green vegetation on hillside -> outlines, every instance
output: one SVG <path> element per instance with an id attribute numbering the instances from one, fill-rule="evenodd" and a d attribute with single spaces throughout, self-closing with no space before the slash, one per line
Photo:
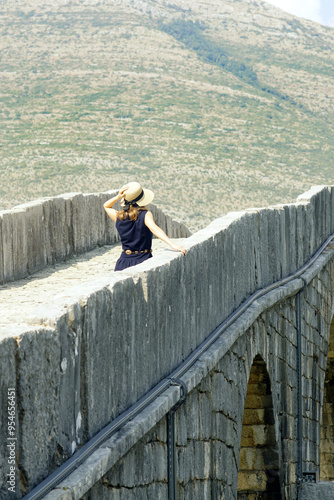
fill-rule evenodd
<path id="1" fill-rule="evenodd" d="M 288 95 L 282 94 L 272 87 L 260 83 L 257 75 L 252 66 L 244 62 L 235 59 L 222 44 L 207 37 L 204 33 L 207 27 L 203 23 L 199 22 L 187 21 L 183 19 L 177 19 L 167 24 L 158 23 L 159 28 L 181 42 L 189 48 L 195 51 L 200 58 L 206 62 L 216 65 L 231 73 L 251 85 L 256 89 L 263 91 L 285 100 L 289 100 L 295 105 L 295 101 L 291 100 Z"/>
<path id="2" fill-rule="evenodd" d="M 217 65 L 236 76 L 257 87 L 259 84 L 256 73 L 252 68 L 236 60 L 228 54 L 226 50 L 221 44 L 209 39 L 204 33 L 206 26 L 202 23 L 198 21 L 194 22 L 190 20 L 177 19 L 167 24 L 158 23 L 158 27 L 196 52 L 200 58 L 209 63 Z"/>
<path id="3" fill-rule="evenodd" d="M 14 8 L 6 2 L 0 21 L 0 83 L 2 91 L 0 155 L 0 208 L 6 208 L 34 198 L 71 191 L 97 191 L 118 187 L 128 180 L 138 179 L 156 192 L 156 203 L 172 215 L 182 218 L 193 230 L 228 211 L 289 201 L 313 184 L 332 182 L 333 105 L 332 77 L 326 72 L 332 61 L 332 52 L 318 50 L 330 42 L 325 33 L 317 36 L 301 22 L 286 24 L 276 37 L 272 34 L 278 22 L 275 17 L 271 28 L 248 25 L 247 30 L 238 27 L 237 7 L 244 17 L 250 9 L 255 17 L 263 7 L 223 0 L 219 9 L 233 2 L 229 22 L 222 23 L 223 16 L 214 16 L 197 13 L 195 3 L 190 12 L 175 0 L 172 5 L 159 6 L 168 16 L 159 11 L 153 14 L 119 2 L 86 6 L 77 0 L 52 6 L 43 0 L 27 8 L 22 0 L 17 1 Z M 147 5 L 155 8 L 157 3 L 147 0 Z"/>

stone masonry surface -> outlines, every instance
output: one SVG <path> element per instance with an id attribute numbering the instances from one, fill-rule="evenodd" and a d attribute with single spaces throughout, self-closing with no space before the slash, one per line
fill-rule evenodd
<path id="1" fill-rule="evenodd" d="M 115 264 L 121 252 L 121 244 L 117 243 L 110 246 L 104 246 L 77 256 L 73 256 L 67 261 L 50 266 L 26 278 L 0 285 L 0 336 L 6 336 L 15 329 L 24 325 L 37 326 L 43 323 L 43 318 L 38 318 L 38 307 L 47 307 L 53 303 L 62 302 L 68 297 L 79 291 L 80 287 L 91 282 L 95 282 L 102 278 L 106 281 L 112 277 Z M 152 245 L 154 257 L 164 252 L 172 251 L 160 240 L 154 239 Z M 183 240 L 173 239 L 181 244 Z"/>
<path id="2" fill-rule="evenodd" d="M 115 195 L 117 191 L 109 191 L 104 193 L 74 193 L 64 194 L 56 197 L 44 198 L 15 207 L 11 210 L 0 211 L 0 283 L 19 279 L 30 275 L 49 265 L 64 261 L 72 257 L 93 249 L 98 246 L 109 245 L 120 240 L 114 224 L 110 220 L 103 208 L 103 203 Z M 152 211 L 157 224 L 171 237 L 188 237 L 190 233 L 186 226 L 165 214 L 152 203 L 148 208 Z M 120 208 L 118 202 L 114 208 Z"/>
<path id="3" fill-rule="evenodd" d="M 52 435 L 60 423 L 62 428 L 60 441 L 64 440 L 69 444 L 59 443 L 53 453 L 52 464 L 53 469 L 73 452 L 82 440 L 81 433 L 85 425 L 85 411 L 80 407 L 80 360 L 83 353 L 80 345 L 81 328 L 67 331 L 62 339 L 58 338 L 57 327 L 58 318 L 72 310 L 74 315 L 70 321 L 76 321 L 79 310 L 70 306 L 74 302 L 80 307 L 91 293 L 115 281 L 114 265 L 121 252 L 121 248 L 115 225 L 107 216 L 103 208 L 103 202 L 117 192 L 111 191 L 106 193 L 88 194 L 75 193 L 40 200 L 0 213 L 0 282 L 6 281 L 0 287 L 0 358 L 1 368 L 0 391 L 1 418 L 0 485 L 0 498 L 6 498 L 8 492 L 6 488 L 7 416 L 5 409 L 8 387 L 14 387 L 16 391 L 16 434 L 18 441 L 17 456 L 43 468 L 49 461 L 49 445 L 44 443 L 53 441 Z M 183 224 L 175 221 L 152 204 L 148 207 L 153 213 L 155 221 L 171 238 L 186 237 L 191 234 Z M 24 467 L 20 465 L 16 472 L 16 480 L 19 485 L 12 497 L 20 498 L 30 482 Z M 154 239 L 152 244 L 154 255 L 164 254 L 165 243 Z M 56 403 L 60 391 L 64 399 L 60 408 Z M 24 402 L 20 395 L 22 389 L 28 397 Z M 75 422 L 66 421 L 71 412 Z M 70 434 L 76 435 L 75 441 L 69 441 Z M 76 385 L 77 393 L 71 392 Z M 105 422 L 112 419 L 110 414 Z"/>
<path id="4" fill-rule="evenodd" d="M 276 304 L 258 317 L 251 327 L 243 331 L 240 323 L 238 338 L 207 375 L 203 376 L 203 364 L 197 367 L 199 382 L 189 394 L 184 404 L 177 410 L 176 427 L 177 462 L 178 480 L 177 486 L 178 498 L 185 500 L 200 499 L 230 500 L 258 498 L 297 500 L 296 470 L 298 458 L 296 435 L 297 417 L 297 385 L 296 356 L 297 344 L 295 295 Z M 319 442 L 320 430 L 321 390 L 323 386 L 330 327 L 330 314 L 333 309 L 334 277 L 334 264 L 332 260 L 309 285 L 303 293 L 314 296 L 313 306 L 304 305 L 303 310 L 303 333 L 308 346 L 303 355 L 304 379 L 303 418 L 303 470 L 317 470 L 319 466 Z M 140 441 L 82 498 L 86 500 L 119 500 L 156 498 L 167 500 L 166 423 L 164 418 Z M 303 485 L 298 500 L 318 500 L 322 498 L 332 498 L 332 483 L 320 483 L 319 488 Z M 244 498 L 242 490 L 237 492 L 239 461 L 246 462 L 254 471 L 254 478 L 248 478 L 248 486 L 251 491 Z M 272 394 L 264 401 L 255 394 L 253 382 L 262 377 L 262 381 L 270 381 Z M 244 426 L 243 417 L 247 392 L 248 404 L 258 408 L 251 416 L 252 425 Z M 59 488 L 66 486 L 75 499 L 80 498 L 73 484 L 65 480 Z M 311 326 L 314 320 L 319 321 L 318 314 L 323 322 L 323 336 Z M 332 285 L 324 294 L 319 293 L 319 285 L 327 282 L 330 275 Z M 262 490 L 263 478 L 267 481 L 268 497 L 255 496 Z M 274 466 L 267 473 L 263 457 L 268 461 L 274 460 Z M 270 421 L 264 422 L 260 407 L 269 412 Z M 266 368 L 252 373 L 260 359 Z M 60 488 L 53 499 L 64 499 Z M 276 489 L 278 479 L 281 485 L 281 494 Z M 243 434 L 246 447 L 240 448 Z M 261 383 L 256 385 L 255 393 L 261 389 Z M 105 443 L 105 451 L 112 444 Z M 331 302 L 327 309 L 327 300 Z M 52 500 L 52 495 L 45 500 Z"/>

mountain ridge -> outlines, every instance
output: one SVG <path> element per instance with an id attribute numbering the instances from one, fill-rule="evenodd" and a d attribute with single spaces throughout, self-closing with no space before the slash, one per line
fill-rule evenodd
<path id="1" fill-rule="evenodd" d="M 0 177 L 2 182 L 0 206 L 4 208 L 41 196 L 54 195 L 66 191 L 102 191 L 120 186 L 130 180 L 137 179 L 155 191 L 157 204 L 172 215 L 182 219 L 194 230 L 227 211 L 291 201 L 312 184 L 331 183 L 333 175 L 332 159 L 334 90 L 332 72 L 334 30 L 290 15 L 264 2 L 253 0 L 247 1 L 125 0 L 92 2 L 64 1 L 60 2 L 16 0 L 14 4 L 1 6 L 0 24 L 1 46 L 0 75 L 3 100 Z M 198 26 L 184 41 L 167 33 L 163 26 L 180 24 L 186 29 Z"/>

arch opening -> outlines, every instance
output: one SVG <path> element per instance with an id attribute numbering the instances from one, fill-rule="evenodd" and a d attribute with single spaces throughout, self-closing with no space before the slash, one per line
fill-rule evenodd
<path id="1" fill-rule="evenodd" d="M 272 396 L 269 375 L 265 363 L 261 357 L 257 356 L 254 360 L 250 373 L 247 390 L 242 427 L 240 453 L 239 458 L 238 491 L 237 496 L 238 500 L 281 500 L 279 473 L 279 454 L 276 440 Z"/>
<path id="2" fill-rule="evenodd" d="M 330 333 L 326 371 L 325 376 L 323 398 L 322 418 L 320 442 L 320 479 L 324 481 L 334 481 L 334 316 L 333 316 L 330 328 Z"/>

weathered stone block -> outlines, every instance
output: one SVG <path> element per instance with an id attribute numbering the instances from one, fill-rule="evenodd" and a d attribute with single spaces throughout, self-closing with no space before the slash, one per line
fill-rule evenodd
<path id="1" fill-rule="evenodd" d="M 188 484 L 183 485 L 179 485 L 178 489 L 178 493 L 179 497 L 185 500 L 201 499 L 205 499 L 210 498 L 211 481 L 202 481 L 196 480 Z"/>
<path id="2" fill-rule="evenodd" d="M 119 486 L 127 488 L 133 488 L 136 486 L 148 485 L 152 483 L 164 482 L 167 478 L 167 445 L 156 442 L 150 442 L 144 443 L 143 439 L 135 445 L 135 447 L 125 455 L 105 477 L 103 481 L 110 488 L 119 488 Z M 147 438 L 153 437 L 152 431 Z"/>
<path id="3" fill-rule="evenodd" d="M 163 443 L 163 444 L 167 442 L 167 427 L 166 418 L 164 418 L 155 426 L 154 431 L 154 440 L 159 442 Z"/>
<path id="4" fill-rule="evenodd" d="M 239 470 L 246 471 L 260 470 L 271 469 L 273 463 L 277 463 L 278 467 L 278 456 L 277 452 L 272 449 L 268 448 L 260 448 L 241 448 L 240 453 Z"/>
<path id="5" fill-rule="evenodd" d="M 35 331 L 27 332 L 20 336 L 18 345 L 17 360 L 18 383 L 17 388 L 18 411 L 20 415 L 19 454 L 19 467 L 29 486 L 36 485 L 50 473 L 57 464 L 57 443 L 60 443 L 60 430 L 59 426 L 60 414 L 65 410 L 59 404 L 60 354 L 60 340 L 55 330 L 47 329 L 40 329 L 37 336 Z"/>
<path id="6" fill-rule="evenodd" d="M 193 441 L 189 441 L 185 447 L 181 447 L 177 449 L 177 461 L 178 477 L 181 482 L 187 482 L 194 478 L 195 473 L 195 448 L 194 450 L 195 442 Z"/>
<path id="7" fill-rule="evenodd" d="M 333 455 L 331 454 L 325 454 L 321 456 L 321 467 L 320 472 L 321 480 L 324 481 L 333 481 L 334 475 Z"/>
<path id="8" fill-rule="evenodd" d="M 189 404 L 186 410 L 185 415 L 184 425 L 186 426 L 186 434 L 188 439 L 205 440 L 205 439 L 209 440 L 211 437 L 211 399 L 208 394 L 198 393 L 193 405 L 189 409 Z"/>
<path id="9" fill-rule="evenodd" d="M 47 259 L 47 264 L 51 265 L 57 262 L 66 260 L 73 252 L 72 217 L 70 198 L 59 196 L 58 197 L 50 198 L 43 200 L 43 206 L 45 238 L 45 244 Z"/>
<path id="10" fill-rule="evenodd" d="M 247 394 L 246 400 L 245 403 L 245 408 L 253 409 L 262 408 L 268 408 L 272 407 L 272 396 L 269 394 L 256 395 L 254 394 Z"/>
<path id="11" fill-rule="evenodd" d="M 45 223 L 42 203 L 38 199 L 37 201 L 21 205 L 17 207 L 25 211 L 25 222 L 27 262 L 27 269 L 30 275 L 46 266 L 47 262 L 47 258 L 45 240 Z M 19 271 L 19 278 L 24 274 Z M 21 249 L 18 247 L 17 251 L 21 254 Z"/>
<path id="12" fill-rule="evenodd" d="M 5 211 L 1 213 L 2 225 L 2 239 L 3 271 L 3 281 L 10 281 L 27 275 L 28 271 L 28 262 L 27 243 L 26 224 L 25 211 L 22 209 L 16 209 L 11 211 Z"/>
<path id="13" fill-rule="evenodd" d="M 249 409 L 245 408 L 243 418 L 243 425 L 266 424 L 266 425 L 270 424 L 274 424 L 274 415 L 272 410 L 269 411 L 265 409 Z"/>
<path id="14" fill-rule="evenodd" d="M 110 421 L 114 411 L 113 404 L 117 404 L 117 398 L 114 393 L 117 384 L 113 377 L 116 377 L 116 366 L 112 366 L 112 362 L 118 362 L 114 359 L 113 338 L 117 335 L 117 331 L 112 331 L 111 326 L 111 306 L 110 293 L 108 289 L 104 289 L 91 295 L 87 300 L 82 328 L 82 335 L 80 344 L 81 350 L 81 392 L 83 396 L 82 406 L 82 410 L 84 417 L 84 424 L 87 437 L 91 437 Z M 81 333 L 77 331 L 77 336 Z"/>
<path id="15" fill-rule="evenodd" d="M 332 500 L 334 497 L 334 482 L 320 482 L 318 483 L 302 483 L 299 488 L 298 496 L 298 500 Z"/>
<path id="16" fill-rule="evenodd" d="M 328 453 L 332 454 L 332 461 L 334 458 L 334 447 L 333 436 L 331 440 L 324 440 L 322 443 L 322 451 Z"/>
<path id="17" fill-rule="evenodd" d="M 266 491 L 267 481 L 266 475 L 264 471 L 245 471 L 239 470 L 238 479 L 238 491 Z"/>
<path id="18" fill-rule="evenodd" d="M 71 490 L 59 489 L 58 488 L 53 490 L 44 497 L 44 500 L 73 500 L 73 496 Z M 105 500 L 101 498 L 103 497 L 98 497 L 102 500 Z"/>
<path id="19" fill-rule="evenodd" d="M 7 445 L 12 442 L 7 439 L 10 437 L 18 438 L 20 432 L 18 416 L 19 404 L 17 390 L 17 376 L 15 359 L 17 346 L 15 339 L 11 336 L 6 338 L 1 338 L 0 345 L 0 407 L 2 410 L 0 414 L 0 498 L 5 498 L 9 495 L 7 482 L 10 464 L 7 463 L 10 455 L 10 451 Z M 10 415 L 12 419 L 8 420 L 8 408 L 12 408 L 12 403 L 14 403 L 14 415 Z M 15 478 L 15 484 L 19 485 L 17 470 L 17 462 L 14 465 L 16 469 Z M 17 443 L 15 443 L 14 452 L 16 461 L 19 451 L 17 448 Z M 8 423 L 13 424 L 13 429 L 9 428 Z M 17 486 L 18 496 L 21 489 Z M 11 437 L 10 432 L 15 432 Z M 10 394 L 11 398 L 7 399 Z"/>
<path id="20" fill-rule="evenodd" d="M 233 484 L 233 476 L 237 477 L 237 468 L 234 457 L 233 450 L 225 445 L 222 441 L 212 441 L 212 476 L 214 479 L 222 481 L 229 484 Z"/>
<path id="21" fill-rule="evenodd" d="M 258 425 L 254 425 L 252 426 L 243 426 L 242 430 L 241 445 L 242 447 L 253 446 L 270 445 L 274 446 L 276 442 L 275 435 L 275 431 L 274 426 Z"/>
<path id="22" fill-rule="evenodd" d="M 79 303 L 75 303 L 70 307 L 68 307 L 67 313 L 59 317 L 55 324 L 60 345 L 60 350 L 57 361 L 59 373 L 58 378 L 58 403 L 60 411 L 58 417 L 58 443 L 63 459 L 71 455 L 77 448 L 77 446 L 82 444 L 83 435 L 87 426 L 81 406 L 81 366 L 82 322 L 82 309 Z"/>
<path id="23" fill-rule="evenodd" d="M 249 383 L 247 391 L 246 404 L 245 406 L 247 407 L 247 402 L 249 397 L 253 395 L 263 396 L 266 395 L 267 389 L 267 379 L 265 382 L 261 383 L 257 382 L 253 383 Z"/>
<path id="24" fill-rule="evenodd" d="M 219 373 L 214 373 L 212 377 L 212 403 L 214 411 L 221 411 L 225 414 L 233 419 L 233 420 L 237 420 L 237 417 L 241 411 L 241 404 L 239 392 L 237 387 L 232 383 L 227 381 L 223 374 Z"/>

